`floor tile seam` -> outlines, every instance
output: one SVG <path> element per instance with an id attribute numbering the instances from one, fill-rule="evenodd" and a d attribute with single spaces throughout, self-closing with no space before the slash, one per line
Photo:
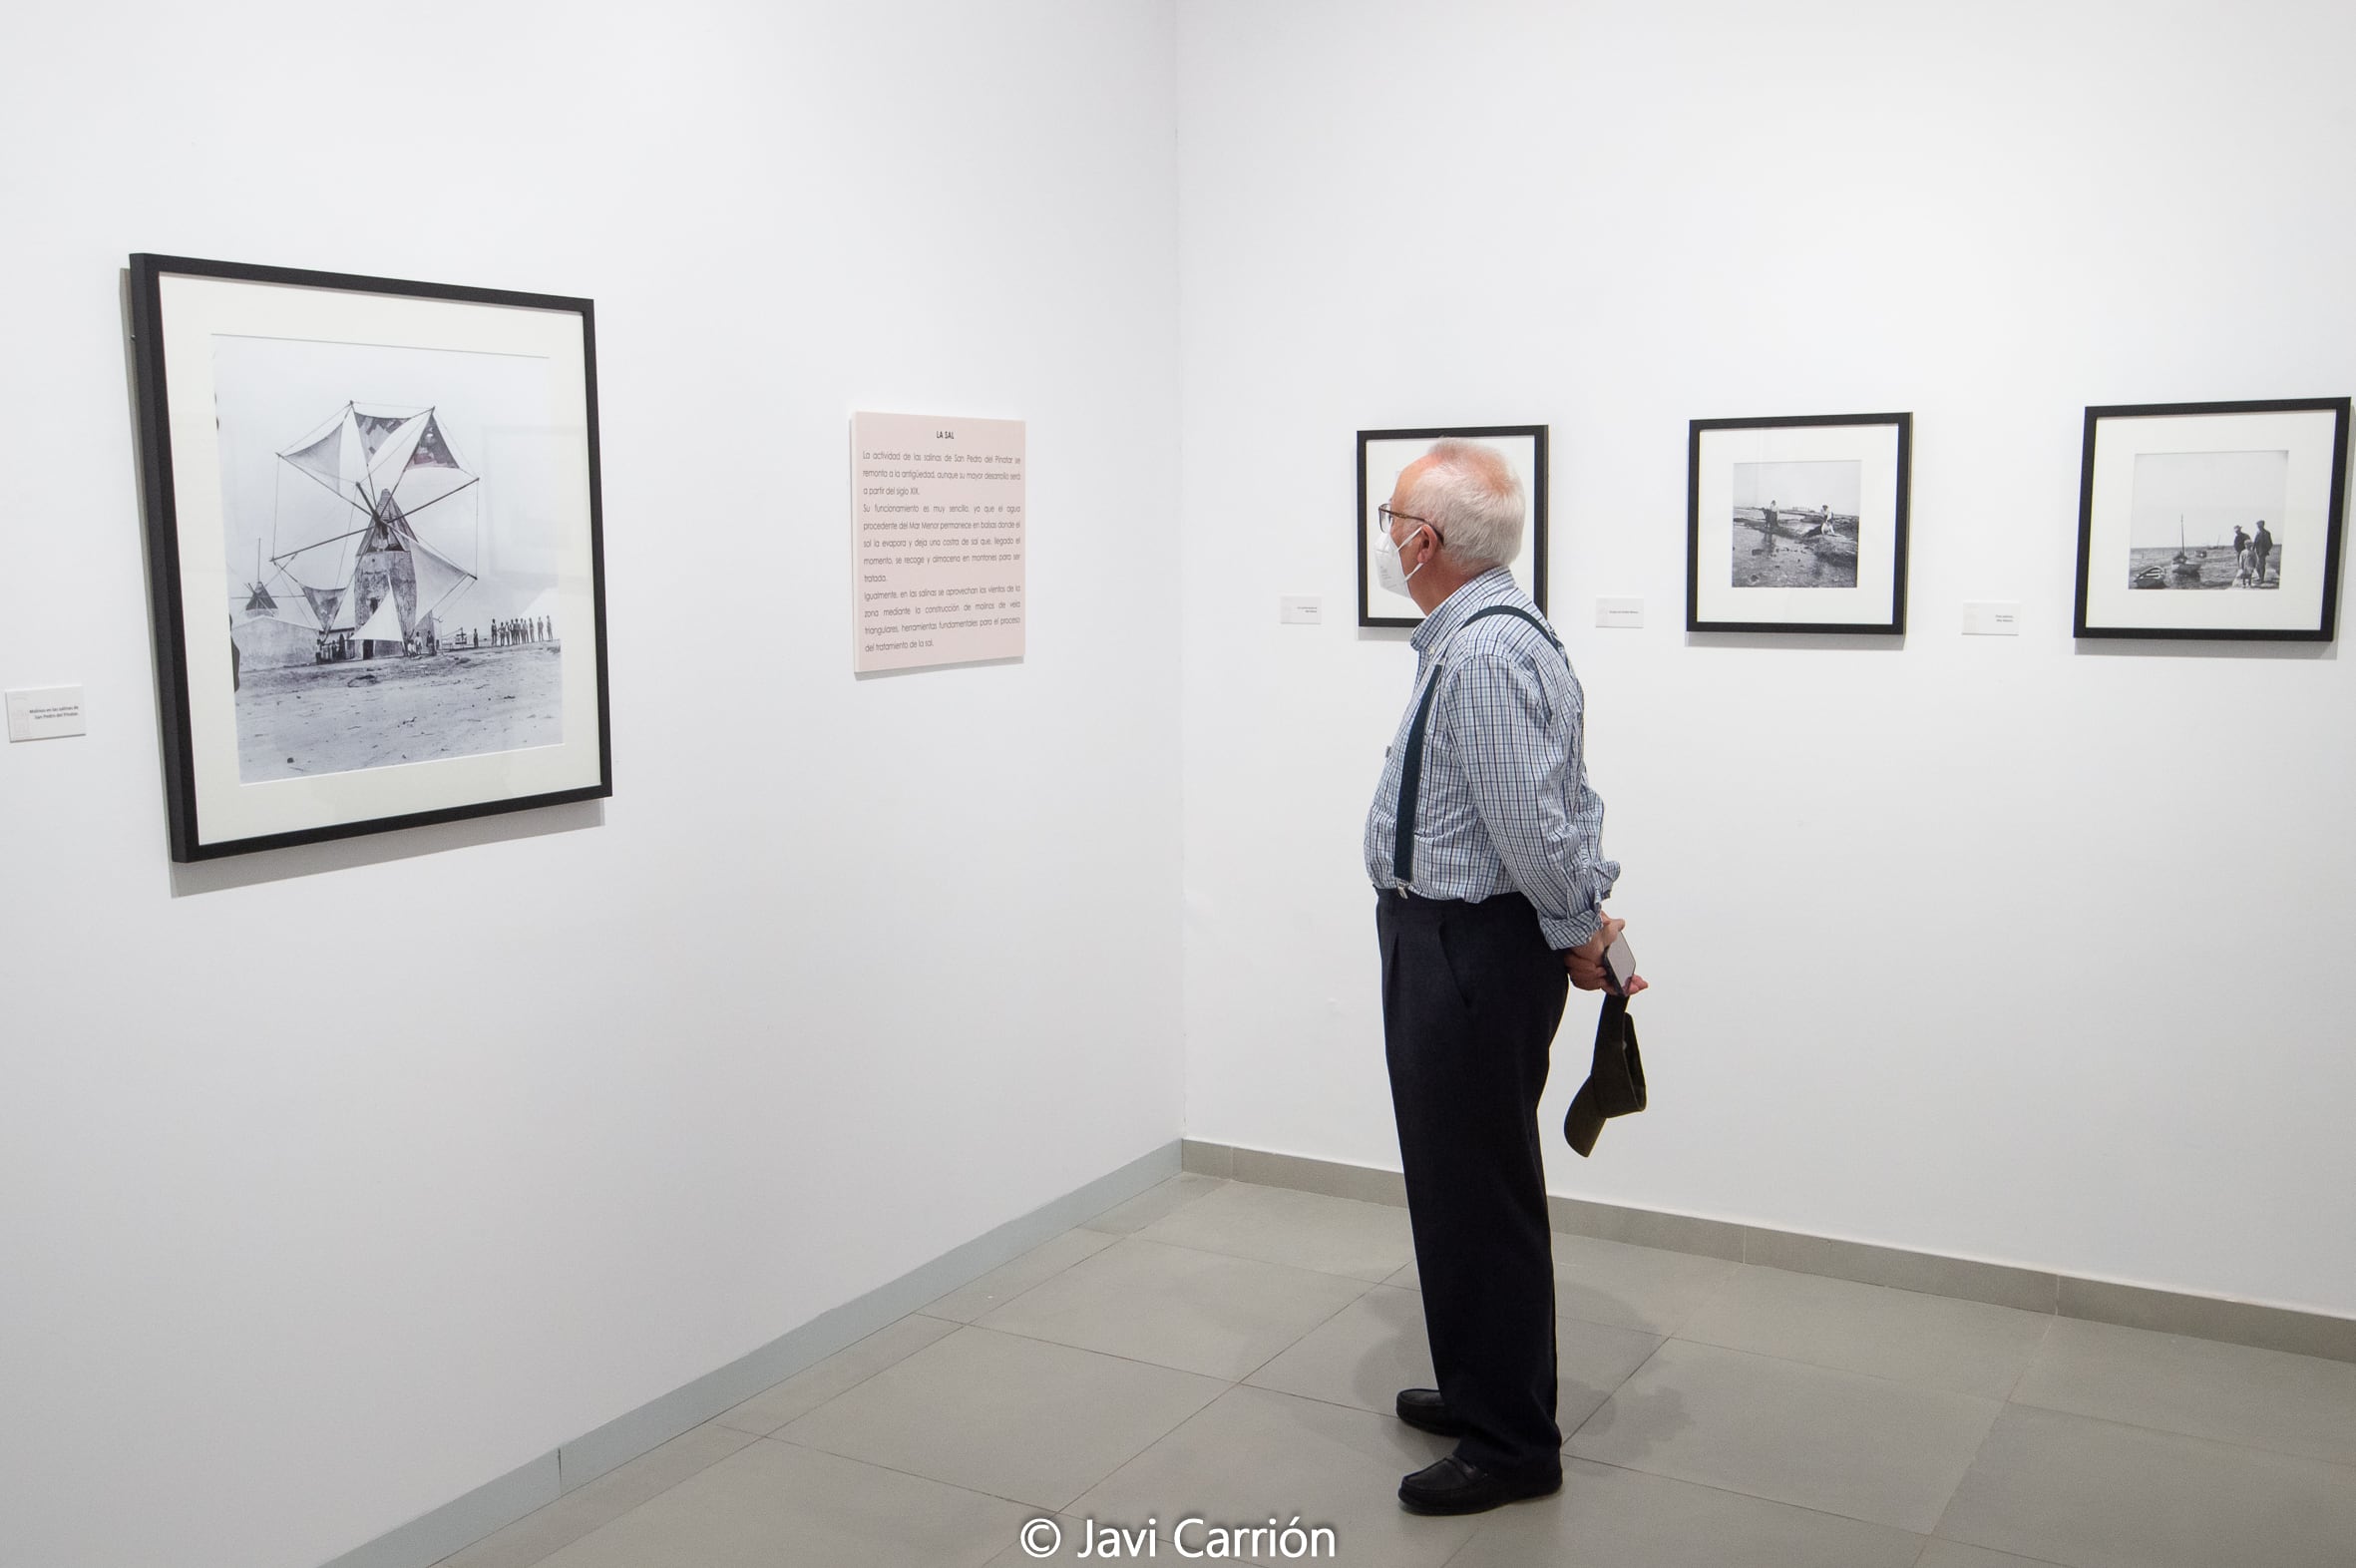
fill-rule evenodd
<path id="1" fill-rule="evenodd" d="M 1577 1430 L 1581 1428 L 1617 1396 L 1645 1366 L 1649 1365 L 1664 1346 L 1671 1342 L 1669 1336 L 1660 1336 L 1648 1354 L 1604 1393 L 1604 1398 L 1580 1421 L 1580 1427 L 1564 1434 L 1562 1442 L 1557 1448 L 1565 1448 Z"/>
<path id="2" fill-rule="evenodd" d="M 1355 1413 L 1396 1419 L 1394 1411 L 1361 1405 L 1345 1400 L 1273 1385 L 1256 1383 L 1247 1380 L 1238 1382 L 1235 1386 L 1259 1393 L 1266 1393 L 1304 1400 Z M 1254 1375 L 1262 1369 L 1255 1369 Z"/>
<path id="3" fill-rule="evenodd" d="M 969 1326 L 978 1321 L 980 1317 L 1004 1309 L 1028 1294 L 1066 1273 L 1071 1269 L 1108 1250 L 1124 1238 L 1114 1235 L 1105 1247 L 1096 1248 L 1081 1257 L 1070 1261 L 1038 1280 L 1009 1296 L 1005 1300 L 992 1304 L 973 1319 L 963 1321 Z M 998 1268 L 1009 1267 L 1042 1248 L 1058 1242 L 1073 1231 L 1087 1228 L 1084 1226 L 1072 1226 L 1040 1243 L 1038 1248 L 1030 1249 Z M 997 1270 L 992 1269 L 962 1286 L 935 1299 L 927 1306 L 934 1305 L 975 1285 Z M 932 1316 L 920 1308 L 913 1315 Z M 958 1322 L 952 1319 L 939 1319 L 938 1321 Z M 1090 1232 L 1095 1235 L 1109 1235 L 1102 1232 Z"/>
<path id="4" fill-rule="evenodd" d="M 2023 1403 L 2022 1407 L 2042 1410 L 2125 1429 L 2180 1438 L 2219 1449 L 2274 1453 L 2279 1457 L 2316 1464 L 2327 1468 L 2347 1471 L 2349 1488 L 2356 1489 L 2356 1466 L 2338 1464 L 2332 1461 L 2315 1459 L 2307 1455 L 2281 1453 L 2275 1450 L 2257 1449 L 2251 1445 L 2230 1443 L 2223 1440 L 2083 1414 L 2075 1411 L 2055 1410 L 2050 1407 Z M 1941 1534 L 1960 1495 L 1963 1481 L 1968 1479 L 1993 1433 L 1993 1422 L 1990 1431 L 1982 1438 L 1954 1491 L 1942 1507 L 1939 1518 L 1931 1533 L 1933 1539 L 1942 1539 L 1965 1545 L 1980 1546 L 1984 1550 L 2000 1550 L 1960 1537 Z M 2033 1563 L 2046 1564 L 2047 1559 L 2025 1558 Z M 2051 1568 L 2073 1568 L 2066 1564 L 2053 1564 Z"/>
<path id="5" fill-rule="evenodd" d="M 1817 1506 L 1662 1471 L 1571 1453 L 1565 1451 L 1566 1459 L 1643 1476 L 1697 1487 L 1728 1495 L 1766 1503 L 1847 1523 L 1854 1523 L 1916 1536 L 1927 1545 L 1936 1535 L 1875 1519 L 1868 1519 Z M 1567 1490 L 1572 1481 L 1566 1465 L 1565 1485 Z"/>
<path id="6" fill-rule="evenodd" d="M 1667 1332 L 1664 1338 L 1675 1338 L 1682 1329 L 1708 1308 L 1714 1305 L 1730 1291 L 1746 1265 L 1738 1263 L 1723 1273 L 1717 1286 L 1700 1300 L 1695 1301 Z"/>
<path id="7" fill-rule="evenodd" d="M 1846 1277 L 1785 1268 L 1777 1265 L 1745 1262 L 1738 1267 L 1741 1272 L 1756 1271 L 1788 1275 L 1798 1279 L 1851 1286 L 1883 1294 L 1918 1298 L 2025 1315 L 2050 1321 L 2063 1317 L 2058 1308 L 2029 1308 L 1934 1290 L 1920 1289 L 1884 1281 L 1862 1280 Z"/>
<path id="8" fill-rule="evenodd" d="M 1657 1358 L 1664 1347 L 1671 1343 L 1670 1337 L 1663 1336 L 1648 1354 L 1581 1421 L 1577 1427 L 1564 1435 L 1560 1449 L 1567 1453 L 1569 1443 L 1610 1405 L 1620 1391 Z"/>
<path id="9" fill-rule="evenodd" d="M 2356 1488 L 2356 1455 L 2346 1459 L 2334 1459 L 2258 1442 L 2245 1442 L 2177 1428 L 2096 1414 L 2028 1399 L 2008 1398 L 2007 1404 L 2164 1436 L 2179 1437 L 2225 1449 L 2244 1450 L 2319 1465 L 2349 1473 L 2352 1488 Z"/>
<path id="10" fill-rule="evenodd" d="M 1334 1318 L 1330 1318 L 1272 1357 L 1235 1381 L 1236 1385 L 1249 1387 L 1259 1391 L 1281 1393 L 1290 1396 L 1309 1399 L 1347 1409 L 1378 1415 L 1389 1415 L 1395 1413 L 1377 1407 L 1359 1405 L 1346 1400 L 1331 1399 L 1323 1395 L 1302 1392 L 1295 1389 L 1278 1387 L 1272 1384 L 1257 1383 L 1250 1380 L 1284 1355 L 1296 1348 L 1311 1335 L 1332 1322 Z M 1608 1401 L 1627 1381 L 1659 1349 L 1661 1344 L 1666 1343 L 1665 1337 L 1649 1335 L 1649 1331 L 1620 1329 L 1616 1332 L 1645 1335 L 1656 1340 L 1656 1345 L 1648 1352 L 1647 1357 L 1604 1393 L 1604 1401 Z M 1566 1319 L 1558 1315 L 1558 1323 L 1567 1322 L 1583 1327 L 1616 1327 L 1590 1324 L 1584 1320 Z M 1354 1301 L 1338 1311 L 1333 1317 L 1337 1317 L 1358 1303 Z M 1384 1288 L 1377 1285 L 1374 1289 Z"/>
<path id="11" fill-rule="evenodd" d="M 766 1432 L 750 1432 L 754 1436 L 766 1436 L 813 1411 L 820 1406 L 846 1394 L 884 1372 L 888 1371 L 934 1344 L 948 1338 L 949 1334 L 944 1334 L 865 1373 L 831 1393 L 824 1399 L 806 1409 L 788 1417 Z M 914 1317 L 925 1317 L 929 1322 L 945 1324 L 953 1334 L 958 1328 L 970 1326 L 950 1319 L 935 1317 L 918 1309 L 890 1322 L 835 1354 L 839 1356 L 845 1354 L 866 1339 L 885 1332 Z M 833 1357 L 828 1357 L 794 1373 L 731 1406 L 732 1410 L 753 1399 L 757 1399 L 795 1379 L 815 1372 Z M 747 1428 L 732 1425 L 724 1420 L 726 1411 L 701 1424 L 717 1424 L 725 1426 L 734 1431 L 749 1431 Z"/>
<path id="12" fill-rule="evenodd" d="M 2026 1361 L 2004 1396 L 2007 1403 L 2016 1402 L 2016 1397 L 2022 1385 L 2043 1359 L 2047 1348 L 2052 1342 L 2055 1323 L 2059 1321 L 2058 1313 L 2053 1321 L 2047 1324 L 2036 1347 Z"/>
<path id="13" fill-rule="evenodd" d="M 1665 1337 L 1687 1344 L 1767 1360 L 1784 1362 L 1817 1370 L 1868 1377 L 1921 1391 L 1954 1394 L 2000 1404 L 2011 1399 L 2010 1389 L 2004 1394 L 1979 1393 L 1907 1377 L 1867 1372 L 1857 1369 L 1734 1345 L 1692 1334 L 1681 1330 Z M 2017 1387 L 2029 1369 L 2026 1363 L 2009 1387 Z"/>
<path id="14" fill-rule="evenodd" d="M 1558 1306 L 1554 1316 L 1558 1319 L 1593 1327 L 1642 1334 L 1665 1340 L 1674 1337 L 1672 1331 L 1647 1323 L 1633 1323 L 1623 1319 L 1610 1319 L 1587 1316 L 1576 1312 L 1563 1310 Z M 1394 1284 L 1388 1280 L 1373 1282 L 1375 1286 L 1409 1291 L 1421 1295 L 1420 1280 L 1413 1284 Z"/>
<path id="15" fill-rule="evenodd" d="M 2040 1558 L 2006 1548 L 1992 1547 L 1957 1537 L 1934 1534 L 1926 1537 L 1922 1555 L 1927 1556 L 1930 1546 L 1940 1543 L 1963 1546 L 2016 1559 L 2035 1568 L 2087 1568 L 2084 1564 L 2075 1565 L 2052 1559 Z"/>
<path id="16" fill-rule="evenodd" d="M 1242 1257 L 1243 1262 L 1259 1262 L 1273 1269 L 1296 1269 L 1304 1274 L 1323 1274 L 1329 1279 L 1354 1279 L 1364 1286 L 1382 1286 L 1407 1265 L 1398 1265 L 1369 1280 L 1365 1274 L 1347 1274 L 1339 1269 L 1316 1269 L 1307 1265 L 1288 1265 L 1271 1257 L 1259 1257 L 1253 1253 L 1232 1253 L 1224 1248 L 1212 1248 L 1193 1241 L 1165 1241 L 1159 1236 L 1147 1236 L 1144 1231 L 1135 1231 L 1123 1241 L 1149 1241 L 1159 1248 L 1179 1248 L 1187 1253 L 1208 1253 L 1213 1257 Z"/>
<path id="17" fill-rule="evenodd" d="M 1159 1222 L 1228 1185 L 1234 1184 L 1230 1178 L 1210 1178 L 1211 1185 L 1178 1202 L 1165 1214 L 1157 1214 L 1137 1229 Z M 1097 1229 L 1090 1222 L 1144 1197 L 1155 1189 L 1149 1187 L 1146 1192 L 1114 1204 L 1086 1218 L 1072 1228 Z M 1116 1236 L 1137 1234 L 1135 1230 L 1124 1232 L 1100 1231 L 1098 1233 Z M 1177 1180 L 1174 1176 L 1165 1180 Z"/>
<path id="18" fill-rule="evenodd" d="M 1229 1377 L 1225 1372 L 1203 1372 L 1198 1368 L 1153 1361 L 1138 1355 L 1102 1350 L 1092 1345 L 1081 1345 L 1021 1330 L 978 1323 L 962 1326 L 1025 1341 L 1112 1359 L 1151 1369 L 1219 1381 L 1231 1387 L 1242 1385 L 1244 1377 Z M 1246 1378 L 1268 1363 L 1264 1362 L 1245 1373 Z M 1298 1344 L 1297 1340 L 1284 1347 L 1288 1351 Z"/>
<path id="19" fill-rule="evenodd" d="M 1369 1286 L 1388 1283 L 1388 1276 L 1407 1266 L 1402 1264 L 1377 1277 L 1372 1278 L 1362 1274 L 1320 1269 L 1297 1263 L 1284 1263 L 1250 1254 L 1192 1243 L 1171 1241 L 1159 1237 L 1147 1236 L 1140 1232 L 1123 1239 L 1139 1240 L 1192 1252 L 1262 1264 L 1335 1279 L 1347 1279 Z"/>
<path id="20" fill-rule="evenodd" d="M 1295 1349 L 1310 1337 L 1334 1322 L 1342 1315 L 1361 1303 L 1375 1290 L 1384 1288 L 1380 1282 L 1372 1282 L 1348 1301 L 1341 1304 L 1331 1313 L 1275 1352 L 1234 1381 L 1238 1385 L 1242 1385 L 1281 1357 Z"/>
<path id="21" fill-rule="evenodd" d="M 800 1450 L 953 1489 L 974 1497 L 1010 1504 L 1039 1514 L 1060 1515 L 1088 1491 L 1108 1477 L 1098 1477 L 1061 1504 L 1045 1504 L 1029 1499 L 988 1492 L 981 1488 L 860 1456 L 845 1453 L 811 1442 L 785 1437 L 779 1432 L 762 1439 Z"/>
<path id="22" fill-rule="evenodd" d="M 560 1552 L 610 1526 L 618 1523 L 665 1496 L 669 1492 L 722 1463 L 747 1451 L 757 1442 L 762 1440 L 763 1434 L 749 1433 L 738 1427 L 727 1427 L 728 1431 L 747 1436 L 749 1440 L 651 1493 L 580 1534 L 560 1543 L 523 1564 L 519 1564 L 516 1568 L 534 1568 Z M 633 1459 L 569 1492 L 563 1493 L 529 1513 L 500 1527 L 493 1535 L 518 1526 L 547 1510 L 581 1498 L 583 1492 L 599 1480 L 615 1475 L 628 1464 L 637 1461 Z M 493 1537 L 488 1536 L 459 1549 L 464 1551 L 480 1545 Z M 716 1418 L 698 1425 L 718 1424 Z M 692 1427 L 687 1430 L 691 1432 L 699 1428 Z M 676 1441 L 675 1437 L 664 1441 Z M 689 1433 L 679 1433 L 683 1437 Z M 638 1455 L 642 1459 L 648 1455 Z M 459 1555 L 455 1552 L 449 1556 Z"/>
<path id="23" fill-rule="evenodd" d="M 1973 1395 L 1958 1394 L 1954 1397 L 1966 1398 L 1988 1407 L 1988 1419 L 1970 1454 L 1956 1472 L 1956 1478 L 1947 1494 L 1942 1500 L 1932 1530 L 1928 1532 L 1908 1532 L 1935 1536 L 1938 1524 L 1943 1523 L 1947 1513 L 1985 1446 L 1997 1420 L 2003 1412 L 2004 1402 Z M 1570 1445 L 1587 1424 L 1599 1417 L 1617 1395 L 1616 1391 L 1582 1421 L 1579 1428 L 1565 1437 L 1562 1447 L 1565 1456 L 1595 1463 L 1610 1463 L 1572 1452 Z M 1713 1484 L 1663 1472 L 1647 1470 L 1640 1465 L 1613 1466 L 1630 1469 L 1641 1473 L 1659 1475 L 1691 1484 L 1704 1485 Z M 1733 1487 L 1713 1487 L 1719 1490 L 1730 1491 L 1740 1495 L 1761 1497 L 1767 1501 L 1781 1503 L 1786 1506 L 1808 1507 L 1804 1504 L 1792 1503 L 1785 1499 L 1745 1492 Z M 1756 1356 L 1759 1360 L 1785 1361 L 1789 1359 L 1765 1356 L 1724 1347 L 1711 1347 L 1736 1355 Z M 1791 1362 L 1790 1365 L 1806 1367 L 1818 1371 L 1844 1372 L 1844 1369 L 1815 1368 L 1813 1364 Z M 1912 1391 L 1952 1392 L 1950 1390 L 1924 1390 L 1913 1384 L 1897 1384 Z M 1810 1508 L 1812 1512 L 1832 1513 L 1833 1517 L 1854 1518 L 1858 1516 L 1833 1513 L 1829 1510 Z M 1641 1365 L 1623 1380 L 1622 1388 L 1643 1370 Z M 1903 1529 L 1880 1520 L 1863 1520 L 1862 1522 Z M 1662 1348 L 1673 1342 L 1672 1337 L 1662 1340 Z M 1853 1375 L 1872 1377 L 1870 1373 L 1854 1373 Z M 1658 1356 L 1661 1347 L 1656 1347 L 1654 1355 Z M 1689 1344 L 1699 1344 L 1705 1342 L 1685 1341 Z M 1644 1365 L 1651 1365 L 1650 1356 Z M 1886 1382 L 1891 1379 L 1874 1378 Z"/>
<path id="24" fill-rule="evenodd" d="M 1497 1514 L 1493 1513 L 1477 1519 L 1474 1527 L 1458 1545 L 1450 1551 L 1437 1568 L 1448 1568 L 1467 1552 L 1482 1537 Z"/>
<path id="25" fill-rule="evenodd" d="M 1996 1407 L 1965 1460 L 1956 1472 L 1954 1481 L 1939 1505 L 1928 1535 L 1935 1539 L 1961 1494 L 1963 1487 L 1976 1468 L 2007 1406 L 2004 1401 L 1996 1401 Z"/>
<path id="26" fill-rule="evenodd" d="M 1178 1435 L 1187 1426 L 1204 1417 L 1208 1411 L 1230 1392 L 1244 1385 L 1235 1382 L 1133 1454 L 1124 1459 L 1109 1472 L 1093 1482 L 1064 1507 L 1073 1507 L 1090 1492 L 1111 1482 L 1132 1465 L 1139 1463 L 1149 1454 Z"/>
<path id="27" fill-rule="evenodd" d="M 1953 1389 L 1841 1367 L 1833 1367 L 1796 1358 L 1718 1344 L 1704 1340 L 1689 1338 L 1680 1333 L 1666 1336 L 1663 1343 L 1677 1342 L 1740 1356 L 1843 1375 L 1859 1377 L 1915 1392 L 1933 1393 L 1970 1400 L 1993 1407 L 1993 1413 L 2000 1413 L 2007 1399 L 1989 1395 L 1968 1393 Z"/>

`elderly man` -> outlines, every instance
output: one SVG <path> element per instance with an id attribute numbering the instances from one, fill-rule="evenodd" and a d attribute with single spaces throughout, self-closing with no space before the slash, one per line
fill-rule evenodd
<path id="1" fill-rule="evenodd" d="M 1375 889 L 1386 1054 L 1436 1389 L 1401 1389 L 1396 1413 L 1419 1428 L 1460 1438 L 1452 1453 L 1401 1480 L 1400 1502 L 1416 1513 L 1468 1513 L 1559 1490 L 1553 1275 L 1537 1107 L 1567 986 L 1603 987 L 1602 952 L 1623 925 L 1600 911 L 1620 868 L 1600 855 L 1601 802 L 1587 786 L 1582 759 L 1582 690 L 1561 647 L 1505 567 L 1519 553 L 1525 510 L 1523 487 L 1494 449 L 1443 440 L 1402 472 L 1374 541 L 1380 575 L 1426 613 L 1411 640 L 1419 655 L 1417 682 L 1389 751 L 1365 831 L 1366 867 Z"/>

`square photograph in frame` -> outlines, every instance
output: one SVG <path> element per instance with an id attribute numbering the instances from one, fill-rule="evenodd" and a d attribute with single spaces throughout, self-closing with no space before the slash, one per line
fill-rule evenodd
<path id="1" fill-rule="evenodd" d="M 172 857 L 186 862 L 611 795 L 591 304 L 583 299 L 145 254 L 129 258 L 139 434 Z"/>
<path id="2" fill-rule="evenodd" d="M 1911 413 L 1693 420 L 1689 436 L 1687 627 L 1690 631 L 1901 634 L 1905 627 Z"/>
<path id="3" fill-rule="evenodd" d="M 2329 641 L 2334 636 L 2351 402 L 2345 398 L 2088 407 L 2082 460 L 2075 634 L 2080 637 L 2193 638 Z"/>
<path id="4" fill-rule="evenodd" d="M 1527 502 L 1522 548 L 1508 570 L 1543 613 L 1546 609 L 1548 426 L 1514 425 L 1358 431 L 1358 625 L 1413 628 L 1424 616 L 1411 597 L 1388 590 L 1376 580 L 1373 553 L 1379 508 L 1389 501 L 1401 472 L 1443 438 L 1485 445 L 1501 454 L 1523 486 Z"/>

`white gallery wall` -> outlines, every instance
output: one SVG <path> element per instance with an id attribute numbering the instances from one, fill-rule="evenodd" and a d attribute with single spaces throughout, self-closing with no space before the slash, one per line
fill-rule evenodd
<path id="1" fill-rule="evenodd" d="M 1180 1134 L 1173 18 L 1167 3 L 527 5 L 422 3 L 391 12 L 232 1 L 21 13 L 0 56 L 0 419 L 13 457 L 0 507 L 0 686 L 85 685 L 89 737 L 0 748 L 0 1557 L 6 1568 L 308 1568 L 377 1536 Z M 118 273 L 139 250 L 590 296 L 596 302 L 615 790 L 611 803 L 187 869 L 169 867 Z M 857 408 L 1028 420 L 1030 627 L 1021 662 L 856 681 L 852 676 L 847 418 Z"/>
<path id="2" fill-rule="evenodd" d="M 2356 1056 L 2349 1024 L 2356 677 L 2334 646 L 2074 645 L 2070 632 L 2081 418 L 2086 404 L 2343 395 L 2356 390 L 2356 105 L 2346 89 L 2356 16 L 2345 4 L 1591 4 L 1187 1 L 1180 8 L 1188 1136 L 1395 1169 L 1360 827 L 1414 664 L 1401 633 L 1354 628 L 1355 429 L 1541 421 L 1553 427 L 1552 609 L 1588 691 L 1590 757 L 1631 940 L 1655 988 L 1639 1005 L 1654 1104 L 1580 1161 L 1552 1131 L 1586 1067 L 1594 999 L 1573 997 L 1545 1107 L 1553 1192 L 2341 1314 L 2356 1313 Z M 1896 640 L 1689 636 L 1683 629 L 1686 429 L 1689 418 L 1911 410 L 1915 416 L 1910 633 Z M 1959 635 L 1965 599 L 2018 600 L 2018 639 Z M 1643 630 L 1596 630 L 1597 595 L 1642 596 Z M 1326 626 L 1279 625 L 1280 594 L 1322 593 Z"/>

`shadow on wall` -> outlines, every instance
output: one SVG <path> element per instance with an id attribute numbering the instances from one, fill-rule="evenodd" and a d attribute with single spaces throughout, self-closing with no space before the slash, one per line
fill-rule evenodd
<path id="1" fill-rule="evenodd" d="M 594 828 L 604 823 L 604 800 L 592 800 L 545 807 L 187 864 L 170 864 L 173 898 L 189 897 L 440 853 L 471 846 Z"/>

